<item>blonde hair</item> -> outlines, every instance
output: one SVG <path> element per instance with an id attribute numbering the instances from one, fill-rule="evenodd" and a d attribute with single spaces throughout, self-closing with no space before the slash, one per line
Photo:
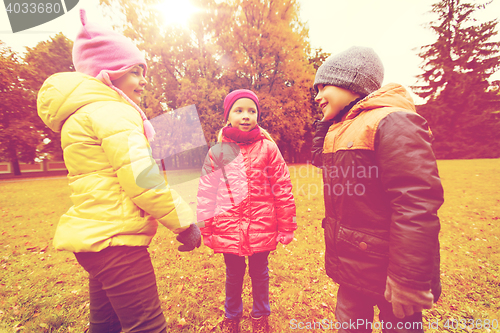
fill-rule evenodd
<path id="1" fill-rule="evenodd" d="M 276 143 L 271 136 L 268 131 L 267 131 L 258 125 L 257 125 L 259 128 L 261 132 L 265 137 L 267 139 L 276 144 Z M 217 140 L 218 142 L 222 142 L 222 137 L 223 129 L 229 125 L 230 123 L 228 122 L 219 132 L 217 136 Z"/>

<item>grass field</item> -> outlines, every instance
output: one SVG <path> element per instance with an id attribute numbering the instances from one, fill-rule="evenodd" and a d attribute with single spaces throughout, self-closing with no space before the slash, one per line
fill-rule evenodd
<path id="1" fill-rule="evenodd" d="M 88 308 L 87 273 L 78 265 L 72 253 L 54 251 L 52 239 L 59 217 L 70 207 L 69 190 L 66 179 L 49 179 L 12 182 L 0 181 L 0 332 L 84 332 L 88 322 Z M 469 332 L 489 322 L 491 331 L 500 331 L 500 320 L 500 199 L 498 188 L 500 181 L 500 160 L 453 160 L 439 161 L 439 168 L 445 190 L 445 203 L 439 212 L 442 225 L 440 238 L 441 248 L 443 295 L 433 309 L 424 311 L 424 328 L 439 331 L 460 331 L 461 322 Z M 294 241 L 286 247 L 281 245 L 270 256 L 270 296 L 272 313 L 270 320 L 274 332 L 292 332 L 291 320 L 306 322 L 334 319 L 337 285 L 326 276 L 324 269 L 324 245 L 321 221 L 324 213 L 320 175 L 312 166 L 294 165 L 290 167 L 297 208 L 298 229 Z M 222 255 L 214 255 L 210 249 L 203 247 L 189 253 L 178 253 L 174 235 L 161 226 L 150 247 L 150 251 L 156 272 L 160 296 L 170 332 L 217 332 L 216 325 L 223 319 L 224 287 L 224 267 Z M 250 332 L 251 289 L 250 280 L 247 275 L 244 287 L 244 316 L 241 327 L 243 332 Z M 195 201 L 195 192 L 186 183 L 175 185 L 187 200 Z"/>

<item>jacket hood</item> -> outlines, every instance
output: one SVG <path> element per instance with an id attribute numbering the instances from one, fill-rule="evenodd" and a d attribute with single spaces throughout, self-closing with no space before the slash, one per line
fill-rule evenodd
<path id="1" fill-rule="evenodd" d="M 52 130 L 56 132 L 60 132 L 65 121 L 75 112 L 82 107 L 93 102 L 112 101 L 123 101 L 122 97 L 116 92 L 97 79 L 82 73 L 76 72 L 65 72 L 55 74 L 49 77 L 42 86 L 38 94 L 37 103 L 38 115 L 47 126 Z"/>
<path id="2" fill-rule="evenodd" d="M 345 119 L 353 119 L 361 113 L 374 109 L 384 107 L 398 107 L 410 112 L 417 112 L 412 98 L 409 92 L 401 85 L 394 83 L 389 83 L 366 97 L 366 98 L 362 100 L 351 109 L 346 116 Z"/>

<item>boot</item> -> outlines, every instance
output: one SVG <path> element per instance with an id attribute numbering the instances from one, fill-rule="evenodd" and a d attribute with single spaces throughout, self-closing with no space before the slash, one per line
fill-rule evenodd
<path id="1" fill-rule="evenodd" d="M 225 317 L 221 324 L 221 333 L 239 333 L 239 320 L 233 320 L 226 317 Z"/>
<path id="2" fill-rule="evenodd" d="M 252 315 L 252 323 L 253 333 L 269 333 L 270 331 L 269 329 L 268 316 L 262 316 L 258 318 L 254 318 Z"/>

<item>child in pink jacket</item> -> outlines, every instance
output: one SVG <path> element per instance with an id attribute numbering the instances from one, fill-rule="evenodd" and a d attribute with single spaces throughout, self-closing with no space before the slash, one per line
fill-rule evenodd
<path id="1" fill-rule="evenodd" d="M 226 96 L 224 103 L 224 119 L 226 125 L 219 134 L 219 143 L 210 149 L 203 168 L 198 191 L 198 221 L 205 221 L 205 227 L 201 229 L 204 243 L 218 253 L 223 253 L 226 266 L 226 288 L 225 317 L 222 326 L 224 332 L 238 332 L 243 309 L 241 296 L 243 280 L 246 268 L 245 257 L 248 257 L 249 271 L 252 282 L 253 308 L 251 316 L 254 332 L 269 332 L 267 317 L 270 315 L 269 293 L 268 256 L 271 250 L 275 250 L 278 242 L 288 245 L 293 239 L 293 231 L 297 228 L 295 215 L 295 205 L 288 168 L 277 146 L 268 133 L 257 125 L 260 115 L 259 99 L 253 91 L 241 89 L 232 92 Z"/>

